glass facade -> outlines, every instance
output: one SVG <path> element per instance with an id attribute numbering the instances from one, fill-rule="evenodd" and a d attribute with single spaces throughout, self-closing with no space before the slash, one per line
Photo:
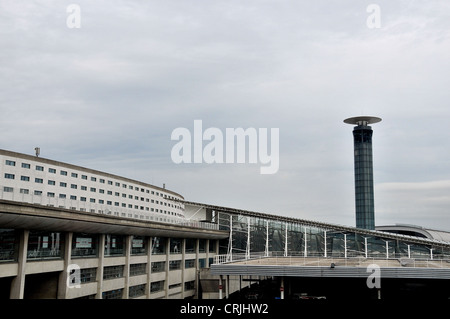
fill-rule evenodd
<path id="1" fill-rule="evenodd" d="M 36 231 L 30 231 L 29 235 L 28 244 L 27 259 L 30 260 L 53 259 L 63 258 L 64 235 L 58 232 Z"/>
<path id="2" fill-rule="evenodd" d="M 80 233 L 74 233 L 72 240 L 72 258 L 80 258 L 93 257 L 97 257 L 98 253 L 98 236 L 94 234 Z"/>
<path id="3" fill-rule="evenodd" d="M 235 260 L 266 256 L 291 256 L 348 258 L 353 257 L 378 258 L 383 259 L 387 258 L 450 259 L 450 248 L 439 245 L 417 243 L 412 239 L 392 239 L 387 233 L 384 238 L 382 232 L 372 232 L 360 233 L 356 227 L 353 232 L 349 226 L 347 230 L 333 230 L 331 225 L 327 228 L 317 227 L 306 224 L 302 224 L 301 219 L 297 222 L 290 221 L 277 220 L 273 218 L 252 217 L 225 212 L 218 212 L 218 221 L 220 229 L 231 230 L 230 237 L 219 242 L 219 255 L 227 255 L 227 260 Z"/>
<path id="4" fill-rule="evenodd" d="M 13 229 L 0 229 L 0 262 L 17 261 L 17 248 L 19 242 L 17 232 Z"/>

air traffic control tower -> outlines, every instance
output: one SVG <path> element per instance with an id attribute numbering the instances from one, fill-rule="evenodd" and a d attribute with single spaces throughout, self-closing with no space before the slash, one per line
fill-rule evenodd
<path id="1" fill-rule="evenodd" d="M 356 228 L 375 230 L 374 207 L 373 170 L 372 147 L 372 136 L 373 132 L 371 126 L 368 125 L 380 122 L 381 118 L 369 116 L 360 116 L 346 119 L 344 123 L 355 125 L 353 132 L 354 140 L 354 159 L 355 181 L 355 193 L 356 215 Z"/>

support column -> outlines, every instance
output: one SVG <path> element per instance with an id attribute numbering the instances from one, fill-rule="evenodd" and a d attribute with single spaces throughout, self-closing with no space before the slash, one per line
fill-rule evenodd
<path id="1" fill-rule="evenodd" d="M 185 256 L 186 238 L 182 239 L 181 246 L 182 257 L 181 262 L 181 281 L 182 279 L 181 286 L 181 298 L 184 299 L 185 287 L 185 281 L 186 283 L 185 276 Z M 209 246 L 207 242 L 207 247 Z"/>
<path id="2" fill-rule="evenodd" d="M 230 280 L 229 275 L 227 275 L 226 282 L 226 299 L 229 299 L 230 283 Z"/>
<path id="3" fill-rule="evenodd" d="M 68 268 L 71 263 L 72 244 L 73 234 L 74 233 L 70 232 L 65 234 L 64 251 L 64 268 L 61 274 L 60 273 L 58 288 L 57 298 L 60 299 L 67 299 L 67 295 L 69 287 L 68 286 L 68 279 L 70 275 L 69 271 L 68 273 Z"/>
<path id="4" fill-rule="evenodd" d="M 265 257 L 269 257 L 269 231 L 268 220 L 266 220 L 266 235 L 265 252 Z"/>
<path id="5" fill-rule="evenodd" d="M 284 277 L 281 277 L 280 292 L 280 299 L 284 299 Z"/>
<path id="6" fill-rule="evenodd" d="M 169 284 L 170 260 L 170 238 L 167 238 L 166 243 L 166 252 L 165 279 L 164 285 L 165 291 L 165 299 L 168 299 L 169 293 Z"/>
<path id="7" fill-rule="evenodd" d="M 344 258 L 347 258 L 347 234 L 344 234 Z"/>
<path id="8" fill-rule="evenodd" d="M 286 221 L 285 226 L 285 242 L 284 253 L 284 257 L 287 257 L 288 255 L 288 224 Z"/>
<path id="9" fill-rule="evenodd" d="M 148 237 L 148 239 L 147 244 L 148 242 L 147 251 L 147 278 L 146 297 L 148 299 L 150 299 L 151 293 L 150 294 L 151 282 L 151 273 L 152 253 L 152 246 L 153 242 L 152 237 Z"/>
<path id="10" fill-rule="evenodd" d="M 18 273 L 16 277 L 12 280 L 10 294 L 10 299 L 23 299 L 24 295 L 25 281 L 25 270 L 26 266 L 28 245 L 29 232 L 28 230 L 24 230 L 20 232 L 20 238 L 18 256 Z"/>
<path id="11" fill-rule="evenodd" d="M 124 273 L 125 281 L 124 286 L 123 299 L 128 299 L 129 297 L 129 285 L 130 265 L 131 251 L 132 239 L 133 235 L 129 235 L 125 237 L 125 260 Z"/>
<path id="12" fill-rule="evenodd" d="M 96 299 L 102 299 L 102 292 L 103 276 L 105 249 L 105 241 L 106 235 L 102 233 L 99 237 L 98 256 L 97 280 L 97 292 Z"/>
<path id="13" fill-rule="evenodd" d="M 223 299 L 223 282 L 222 275 L 220 275 L 219 278 L 219 299 Z"/>
<path id="14" fill-rule="evenodd" d="M 305 225 L 304 230 L 304 246 L 305 244 L 304 251 L 304 257 L 307 257 L 307 229 Z"/>
<path id="15" fill-rule="evenodd" d="M 250 229 L 250 217 L 247 217 L 247 238 L 246 255 L 246 259 L 250 259 L 250 248 L 251 250 L 250 243 L 251 238 Z"/>
<path id="16" fill-rule="evenodd" d="M 367 260 L 368 256 L 368 244 L 367 237 L 364 237 L 365 249 L 365 257 Z"/>

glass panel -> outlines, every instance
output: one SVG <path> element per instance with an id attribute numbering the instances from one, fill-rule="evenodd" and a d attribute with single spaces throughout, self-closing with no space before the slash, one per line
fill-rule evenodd
<path id="1" fill-rule="evenodd" d="M 49 259 L 62 258 L 62 250 L 64 241 L 63 240 L 64 236 L 62 233 L 41 231 L 30 231 L 29 236 L 28 244 L 27 259 L 30 260 Z"/>

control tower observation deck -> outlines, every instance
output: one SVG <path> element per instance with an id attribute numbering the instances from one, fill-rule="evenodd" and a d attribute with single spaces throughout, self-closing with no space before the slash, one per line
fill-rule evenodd
<path id="1" fill-rule="evenodd" d="M 354 142 L 354 160 L 355 182 L 355 195 L 356 217 L 356 228 L 375 230 L 374 205 L 373 167 L 372 148 L 372 136 L 373 132 L 371 126 L 368 125 L 380 122 L 381 118 L 370 116 L 359 116 L 346 119 L 343 123 L 355 125 L 353 132 Z"/>

